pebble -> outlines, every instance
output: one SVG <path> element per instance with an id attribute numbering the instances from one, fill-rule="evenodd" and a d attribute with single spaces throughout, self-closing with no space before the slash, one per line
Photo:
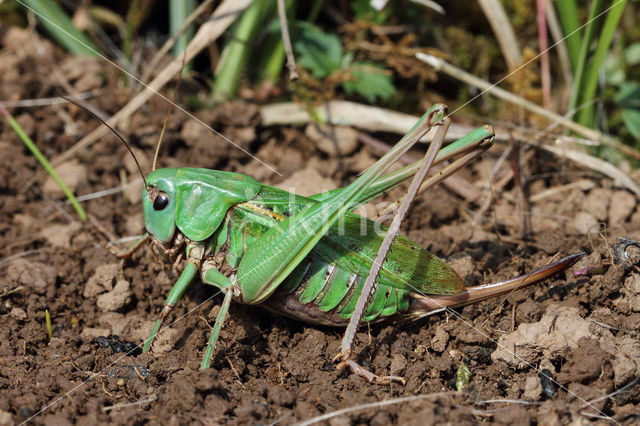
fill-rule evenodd
<path id="1" fill-rule="evenodd" d="M 34 139 L 36 132 L 36 122 L 32 115 L 28 113 L 24 113 L 15 118 L 16 120 L 25 133 L 31 138 Z"/>
<path id="2" fill-rule="evenodd" d="M 19 321 L 24 321 L 27 317 L 27 316 L 26 312 L 22 309 L 17 307 L 13 307 L 10 312 L 11 317 Z"/>
<path id="3" fill-rule="evenodd" d="M 82 295 L 86 298 L 93 297 L 106 291 L 111 291 L 120 273 L 120 265 L 117 263 L 111 263 L 98 266 L 95 271 L 94 275 L 90 277 L 86 284 Z"/>
<path id="4" fill-rule="evenodd" d="M 75 192 L 80 183 L 86 180 L 87 176 L 86 167 L 75 160 L 72 160 L 64 163 L 54 169 L 61 179 L 72 192 Z M 48 195 L 52 197 L 58 197 L 64 194 L 56 182 L 50 177 L 48 177 L 43 186 L 43 191 Z"/>
<path id="5" fill-rule="evenodd" d="M 462 278 L 465 283 L 470 284 L 475 284 L 474 276 L 475 274 L 475 266 L 473 262 L 473 258 L 469 254 L 465 253 L 457 253 L 447 258 L 447 264 Z"/>
<path id="6" fill-rule="evenodd" d="M 1 410 L 0 411 L 0 425 L 3 426 L 11 426 L 15 425 L 12 414 L 7 411 Z"/>
<path id="7" fill-rule="evenodd" d="M 95 339 L 110 334 L 110 329 L 104 328 L 102 328 L 84 327 L 81 333 L 81 337 L 89 339 Z"/>
<path id="8" fill-rule="evenodd" d="M 276 186 L 282 189 L 302 196 L 307 196 L 327 191 L 336 188 L 335 183 L 330 179 L 324 177 L 314 168 L 305 168 L 294 173 Z"/>
<path id="9" fill-rule="evenodd" d="M 611 202 L 609 208 L 609 226 L 614 226 L 621 225 L 630 216 L 634 209 L 636 204 L 636 200 L 634 196 L 627 191 L 619 190 L 612 193 Z"/>
<path id="10" fill-rule="evenodd" d="M 629 307 L 635 312 L 640 312 L 640 274 L 632 274 L 626 278 L 624 284 L 624 292 L 629 304 Z"/>
<path id="11" fill-rule="evenodd" d="M 611 191 L 603 188 L 594 188 L 589 193 L 585 199 L 584 204 L 585 211 L 587 211 L 593 215 L 597 220 L 602 221 L 606 220 L 609 208 Z"/>
<path id="12" fill-rule="evenodd" d="M 35 262 L 30 262 L 24 259 L 17 259 L 12 261 L 7 270 L 6 279 L 11 282 L 12 281 L 20 285 L 24 285 L 38 294 L 44 294 L 47 289 L 55 285 L 56 278 L 57 274 L 55 268 L 46 264 Z"/>
<path id="13" fill-rule="evenodd" d="M 173 350 L 175 344 L 181 335 L 179 330 L 172 328 L 164 327 L 162 332 L 157 334 L 153 344 L 153 348 L 152 355 L 156 357 L 162 354 Z M 155 321 L 139 321 L 139 322 L 132 324 L 129 336 L 133 341 L 143 342 L 148 338 L 155 323 Z"/>
<path id="14" fill-rule="evenodd" d="M 131 321 L 131 318 L 125 317 L 123 314 L 114 312 L 108 312 L 101 315 L 98 319 L 99 325 L 105 328 L 109 328 L 112 334 L 119 335 L 124 335 L 127 327 Z"/>
<path id="15" fill-rule="evenodd" d="M 403 355 L 399 354 L 394 354 L 390 367 L 390 374 L 392 375 L 401 376 L 404 372 L 406 368 L 407 363 L 406 359 Z"/>
<path id="16" fill-rule="evenodd" d="M 127 217 L 125 220 L 125 230 L 128 235 L 134 235 L 141 234 L 144 229 L 145 225 L 144 217 L 142 213 L 138 213 Z M 142 197 L 138 197 L 139 199 Z"/>
<path id="17" fill-rule="evenodd" d="M 574 228 L 581 234 L 585 235 L 591 232 L 597 232 L 599 229 L 599 223 L 597 219 L 590 213 L 583 211 L 581 211 L 576 214 L 572 223 Z"/>
<path id="18" fill-rule="evenodd" d="M 542 369 L 538 375 L 540 380 L 541 388 L 544 393 L 548 398 L 552 398 L 555 394 L 558 386 L 556 382 L 552 372 L 548 369 Z"/>
<path id="19" fill-rule="evenodd" d="M 435 334 L 431 341 L 431 349 L 436 352 L 440 353 L 445 350 L 449 339 L 449 335 L 440 325 L 436 329 Z"/>
<path id="20" fill-rule="evenodd" d="M 120 309 L 130 302 L 131 298 L 130 283 L 125 280 L 118 280 L 111 291 L 98 296 L 97 301 L 97 306 L 104 312 L 116 311 Z"/>
<path id="21" fill-rule="evenodd" d="M 542 387 L 540 378 L 537 376 L 529 376 L 526 380 L 524 388 L 523 399 L 530 401 L 538 401 L 542 394 Z"/>
<path id="22" fill-rule="evenodd" d="M 79 222 L 72 222 L 68 224 L 53 224 L 44 229 L 40 233 L 40 235 L 45 238 L 50 245 L 54 247 L 67 248 L 71 248 L 71 237 L 83 227 Z"/>
<path id="23" fill-rule="evenodd" d="M 110 348 L 113 353 L 121 353 L 137 355 L 141 353 L 141 348 L 134 343 L 126 341 L 122 341 L 120 337 L 116 335 L 110 335 L 105 337 L 104 335 L 95 338 L 95 342 L 101 346 L 101 347 Z"/>
<path id="24" fill-rule="evenodd" d="M 314 123 L 308 125 L 305 129 L 305 135 L 310 139 L 315 142 L 318 149 L 331 156 L 345 156 L 354 152 L 358 145 L 357 138 L 358 132 L 354 129 L 350 127 L 340 126 L 332 126 L 323 124 L 319 125 Z"/>

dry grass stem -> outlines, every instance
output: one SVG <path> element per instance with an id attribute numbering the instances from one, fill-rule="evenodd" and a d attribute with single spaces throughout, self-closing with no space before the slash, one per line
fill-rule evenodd
<path id="1" fill-rule="evenodd" d="M 506 101 L 517 105 L 528 111 L 541 117 L 545 118 L 579 134 L 586 138 L 590 139 L 611 147 L 635 159 L 640 160 L 640 153 L 631 147 L 623 144 L 616 139 L 601 132 L 581 125 L 525 99 L 497 86 L 470 74 L 448 63 L 440 58 L 430 55 L 418 52 L 417 57 L 437 70 L 445 73 L 450 76 L 460 80 L 481 90 L 482 94 L 486 93 Z M 524 64 L 521 67 L 528 65 Z"/>
<path id="2" fill-rule="evenodd" d="M 508 66 L 509 70 L 513 70 L 521 63 L 522 57 L 521 50 L 510 20 L 505 11 L 500 0 L 477 0 L 491 26 Z"/>

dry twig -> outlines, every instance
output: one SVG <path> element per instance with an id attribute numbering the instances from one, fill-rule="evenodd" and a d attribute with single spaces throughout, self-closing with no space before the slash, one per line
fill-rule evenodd
<path id="1" fill-rule="evenodd" d="M 509 70 L 515 69 L 520 63 L 522 59 L 521 51 L 511 23 L 503 8 L 502 3 L 498 0 L 477 0 L 491 26 L 502 51 L 508 66 Z"/>
<path id="2" fill-rule="evenodd" d="M 423 61 L 436 69 L 475 87 L 481 90 L 482 94 L 487 93 L 501 99 L 515 104 L 523 108 L 532 113 L 554 122 L 587 138 L 616 149 L 621 152 L 633 158 L 640 160 L 640 153 L 631 147 L 623 144 L 619 141 L 612 137 L 604 134 L 596 130 L 585 127 L 508 91 L 486 81 L 472 75 L 448 63 L 440 58 L 421 53 L 415 55 Z M 520 68 L 529 64 L 524 63 Z M 498 83 L 506 78 L 501 79 Z"/>
<path id="3" fill-rule="evenodd" d="M 287 59 L 287 65 L 289 70 L 290 76 L 290 81 L 297 81 L 299 78 L 296 68 L 295 59 L 292 47 L 288 28 L 285 4 L 284 5 L 284 0 L 277 0 L 278 9 L 278 13 L 279 17 L 283 43 L 284 48 Z"/>

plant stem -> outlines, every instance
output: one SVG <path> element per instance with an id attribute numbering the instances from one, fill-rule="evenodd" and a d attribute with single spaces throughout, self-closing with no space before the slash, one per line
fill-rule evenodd
<path id="1" fill-rule="evenodd" d="M 258 66 L 258 75 L 258 82 L 266 80 L 275 83 L 279 81 L 282 72 L 285 56 L 284 44 L 281 35 L 273 33 L 268 35 L 263 44 L 264 47 L 262 56 Z M 293 19 L 298 3 L 294 0 L 288 0 L 286 3 L 287 16 Z M 291 32 L 295 34 L 295 26 L 292 26 Z"/>
<path id="2" fill-rule="evenodd" d="M 54 2 L 50 0 L 23 0 L 27 7 L 35 13 L 37 19 L 47 30 L 55 40 L 67 50 L 74 55 L 95 56 L 100 53 L 100 49 L 83 33 L 76 28 L 67 14 Z"/>
<path id="3" fill-rule="evenodd" d="M 588 23 L 585 29 L 584 37 L 581 44 L 578 60 L 576 65 L 574 68 L 574 80 L 568 108 L 570 112 L 574 111 L 578 103 L 582 88 L 584 75 L 590 48 L 595 31 L 596 22 L 595 18 L 602 9 L 603 0 L 594 0 L 591 7 L 588 18 Z M 584 101 L 585 97 L 582 97 L 582 101 Z"/>
<path id="4" fill-rule="evenodd" d="M 139 0 L 133 0 L 127 14 L 126 28 L 125 35 L 123 42 L 123 53 L 129 64 L 131 63 L 131 44 L 133 36 L 134 31 L 134 21 L 133 16 L 139 5 Z M 123 75 L 123 82 L 125 87 L 129 87 L 129 75 L 125 73 Z"/>
<path id="5" fill-rule="evenodd" d="M 52 328 L 52 324 L 50 314 L 48 310 L 45 310 L 45 320 L 47 333 L 49 340 L 51 340 L 53 336 Z"/>
<path id="6" fill-rule="evenodd" d="M 538 40 L 539 38 L 540 59 L 543 101 L 545 108 L 551 109 L 551 83 L 548 48 L 548 40 L 547 25 L 545 9 L 545 0 L 537 0 Z"/>
<path id="7" fill-rule="evenodd" d="M 573 83 L 572 66 L 570 57 L 563 31 L 559 22 L 557 14 L 552 3 L 547 0 L 545 3 L 545 9 L 548 27 L 554 41 L 560 64 L 567 89 L 571 88 Z M 565 102 L 568 102 L 568 96 L 563 95 L 562 98 L 566 98 Z"/>
<path id="8" fill-rule="evenodd" d="M 0 112 L 8 121 L 10 125 L 19 137 L 48 173 L 60 188 L 64 194 L 69 200 L 82 220 L 87 220 L 87 215 L 73 194 L 34 143 L 18 123 L 1 104 L 0 106 Z"/>
<path id="9" fill-rule="evenodd" d="M 278 14 L 280 22 L 283 45 L 287 59 L 287 64 L 289 71 L 291 81 L 296 81 L 299 77 L 296 69 L 295 58 L 292 48 L 287 19 L 287 13 L 285 5 L 285 0 L 277 0 L 278 8 Z"/>
<path id="10" fill-rule="evenodd" d="M 190 28 L 194 21 L 202 15 L 213 2 L 213 0 L 206 0 L 200 4 L 184 22 L 182 27 L 172 34 L 172 35 L 163 45 L 154 56 L 147 66 L 141 79 L 143 81 L 149 81 L 152 74 L 158 64 L 175 43 L 180 36 Z"/>
<path id="11" fill-rule="evenodd" d="M 252 43 L 262 26 L 266 12 L 270 10 L 273 2 L 263 0 L 254 0 L 250 6 L 245 11 L 237 24 L 232 38 L 227 45 L 223 54 L 223 58 L 216 72 L 213 95 L 214 100 L 219 101 L 225 100 L 234 96 L 236 92 L 243 74 L 251 51 Z"/>
<path id="12" fill-rule="evenodd" d="M 580 110 L 577 118 L 577 122 L 588 127 L 594 127 L 595 119 L 595 105 L 591 100 L 595 97 L 597 89 L 600 72 L 605 59 L 610 47 L 612 39 L 628 0 L 620 0 L 614 7 L 609 10 L 599 38 L 598 39 L 596 50 L 586 73 L 583 86 L 581 91 L 581 104 L 588 103 L 588 106 Z"/>
<path id="13" fill-rule="evenodd" d="M 578 19 L 578 12 L 575 0 L 557 0 L 555 2 L 563 30 L 565 35 L 572 34 L 565 40 L 568 50 L 572 68 L 575 72 L 579 60 L 580 48 L 582 41 L 582 35 L 580 31 L 576 31 L 580 25 Z"/>
<path id="14" fill-rule="evenodd" d="M 509 70 L 515 69 L 520 63 L 522 59 L 521 49 L 510 21 L 500 1 L 498 0 L 477 0 L 491 26 L 506 61 Z"/>
<path id="15" fill-rule="evenodd" d="M 319 13 L 321 11 L 324 4 L 324 0 L 314 0 L 313 4 L 311 7 L 311 9 L 307 18 L 307 21 L 312 23 L 316 20 Z"/>
<path id="16" fill-rule="evenodd" d="M 193 12 L 196 7 L 194 0 L 170 0 L 169 4 L 170 18 L 170 33 L 173 34 L 180 30 L 184 23 Z M 181 53 L 182 53 L 190 41 L 193 37 L 193 28 L 189 27 L 184 33 L 176 42 L 173 47 L 173 53 L 176 58 Z M 184 73 L 188 72 L 189 65 L 185 65 Z"/>

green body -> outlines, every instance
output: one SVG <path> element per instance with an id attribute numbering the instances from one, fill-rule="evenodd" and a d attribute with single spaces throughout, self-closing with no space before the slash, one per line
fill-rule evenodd
<path id="1" fill-rule="evenodd" d="M 383 240 L 383 235 L 376 235 L 374 223 L 351 212 L 354 208 L 367 202 L 414 175 L 420 166 L 418 162 L 386 175 L 386 171 L 432 127 L 442 123 L 447 109 L 441 105 L 434 105 L 390 151 L 348 186 L 309 197 L 303 197 L 265 185 L 246 175 L 205 169 L 185 168 L 156 170 L 147 177 L 142 199 L 146 228 L 171 256 L 184 250 L 186 265 L 165 302 L 165 306 L 144 347 L 147 351 L 167 314 L 178 301 L 198 271 L 204 284 L 216 286 L 226 294 L 201 367 L 209 367 L 213 350 L 232 298 L 241 303 L 261 305 L 273 311 L 311 322 L 330 325 L 345 325 L 352 316 L 369 322 L 407 311 L 413 294 L 449 295 L 461 292 L 463 281 L 446 263 L 405 238 L 397 237 L 383 264 L 363 315 L 353 314 L 359 297 L 366 278 Z M 488 147 L 493 139 L 493 129 L 483 126 L 438 152 L 437 163 L 466 152 L 464 156 L 432 177 L 433 184 Z"/>
<path id="2" fill-rule="evenodd" d="M 167 193 L 175 193 L 175 202 L 159 213 L 153 210 L 152 204 L 145 199 L 145 217 L 148 231 L 164 242 L 169 242 L 177 230 L 190 240 L 205 244 L 205 259 L 223 255 L 225 270 L 232 273 L 238 270 L 247 251 L 252 249 L 262 251 L 266 263 L 279 261 L 280 256 L 271 256 L 260 248 L 264 234 L 284 220 L 311 206 L 321 205 L 322 201 L 300 196 L 262 184 L 245 175 L 205 169 L 182 168 L 157 170 L 148 176 L 148 183 Z M 344 324 L 350 317 L 369 269 L 384 236 L 376 233 L 375 222 L 348 211 L 328 231 L 280 285 L 265 295 L 261 283 L 237 280 L 242 294 L 237 298 L 241 303 L 253 304 L 265 302 L 265 306 L 286 315 L 312 322 L 334 325 Z M 406 311 L 409 305 L 408 294 L 412 291 L 430 294 L 452 294 L 461 290 L 462 282 L 458 275 L 441 260 L 418 245 L 403 237 L 397 237 L 377 280 L 378 284 L 369 304 L 364 319 L 370 321 Z M 278 293 L 276 300 L 268 300 L 277 289 Z M 224 290 L 224 284 L 217 286 Z"/>

